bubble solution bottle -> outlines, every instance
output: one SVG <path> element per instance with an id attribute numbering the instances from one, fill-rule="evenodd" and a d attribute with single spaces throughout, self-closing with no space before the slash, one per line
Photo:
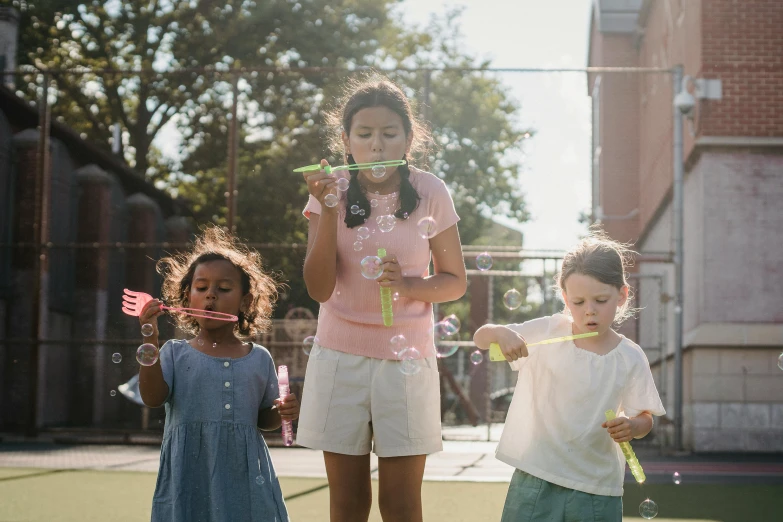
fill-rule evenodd
<path id="1" fill-rule="evenodd" d="M 281 400 L 289 394 L 289 379 L 287 365 L 280 365 L 278 368 L 278 380 L 279 392 Z M 292 421 L 282 420 L 282 433 L 283 441 L 285 446 L 292 446 L 294 439 Z"/>

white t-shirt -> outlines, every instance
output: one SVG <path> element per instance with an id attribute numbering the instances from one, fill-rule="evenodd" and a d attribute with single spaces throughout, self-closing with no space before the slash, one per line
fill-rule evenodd
<path id="1" fill-rule="evenodd" d="M 527 473 L 560 486 L 598 495 L 622 496 L 625 461 L 619 446 L 601 425 L 605 420 L 604 411 L 611 409 L 630 418 L 646 410 L 654 415 L 663 415 L 665 411 L 654 383 L 647 358 L 640 347 L 623 336 L 619 344 L 609 353 L 601 355 L 578 348 L 572 341 L 531 347 L 528 356 L 511 363 L 511 368 L 520 372 L 496 454 L 498 459 Z M 508 326 L 523 336 L 528 343 L 572 334 L 572 319 L 562 313 Z"/>

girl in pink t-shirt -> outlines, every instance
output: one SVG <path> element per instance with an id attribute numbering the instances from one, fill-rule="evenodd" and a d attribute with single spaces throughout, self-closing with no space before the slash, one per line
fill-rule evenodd
<path id="1" fill-rule="evenodd" d="M 454 301 L 466 293 L 466 275 L 453 202 L 443 181 L 434 175 L 407 165 L 350 172 L 347 189 L 335 173 L 328 175 L 323 171 L 304 173 L 310 195 L 304 214 L 309 220 L 308 249 L 303 273 L 310 296 L 321 303 L 316 340 L 308 362 L 297 441 L 302 446 L 323 450 L 330 490 L 331 520 L 367 521 L 371 505 L 370 450 L 379 456 L 379 506 L 384 521 L 421 521 L 421 487 L 426 455 L 441 450 L 439 379 L 433 341 L 432 303 Z M 427 132 L 414 118 L 408 100 L 400 88 L 385 78 L 373 78 L 351 85 L 338 109 L 330 115 L 336 144 L 344 151 L 346 164 L 406 159 L 426 142 Z M 377 254 L 379 248 L 386 249 L 381 276 L 374 280 L 362 276 L 362 259 Z M 381 313 L 380 288 L 393 292 L 393 324 L 385 327 Z M 431 258 L 435 273 L 428 273 Z M 397 356 L 405 348 L 403 362 Z"/>

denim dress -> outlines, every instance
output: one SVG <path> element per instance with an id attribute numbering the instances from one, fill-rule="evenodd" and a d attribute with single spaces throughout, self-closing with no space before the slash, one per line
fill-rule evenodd
<path id="1" fill-rule="evenodd" d="M 257 521 L 285 522 L 289 520 L 281 490 L 266 444 L 257 427 L 259 411 L 270 407 L 279 396 L 278 383 L 273 361 L 267 349 L 254 344 L 249 354 L 236 359 L 212 357 L 197 350 L 184 340 L 170 340 L 160 350 L 160 364 L 170 392 L 165 403 L 166 417 L 159 468 L 152 509 L 152 522 L 224 522 Z"/>

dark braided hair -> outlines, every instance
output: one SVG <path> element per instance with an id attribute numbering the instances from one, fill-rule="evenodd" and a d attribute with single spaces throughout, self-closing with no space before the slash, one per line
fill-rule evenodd
<path id="1" fill-rule="evenodd" d="M 412 150 L 419 152 L 426 152 L 426 145 L 431 139 L 427 130 L 415 117 L 409 101 L 404 93 L 398 86 L 382 76 L 371 73 L 369 77 L 349 84 L 338 108 L 327 115 L 327 121 L 331 124 L 333 149 L 342 148 L 341 132 L 349 133 L 354 115 L 362 109 L 381 106 L 386 107 L 401 117 L 406 137 L 413 135 Z M 371 215 L 371 206 L 364 189 L 359 182 L 358 177 L 359 171 L 349 171 L 350 175 L 348 188 L 345 199 L 345 224 L 349 229 L 364 224 Z M 421 198 L 410 180 L 410 170 L 407 164 L 397 167 L 400 177 L 400 186 L 399 207 L 394 214 L 397 219 L 407 219 L 417 207 Z M 355 204 L 363 211 L 353 215 L 349 209 Z M 348 153 L 346 160 L 348 164 L 356 164 L 352 155 Z"/>
<path id="2" fill-rule="evenodd" d="M 350 228 L 364 224 L 371 214 L 371 206 L 365 192 L 358 179 L 358 170 L 350 171 L 350 181 L 345 200 L 346 209 L 344 222 Z M 400 175 L 400 186 L 399 207 L 394 214 L 397 219 L 407 219 L 417 207 L 421 198 L 415 188 L 410 181 L 410 170 L 407 165 L 398 166 L 398 171 Z M 351 213 L 349 208 L 356 204 L 362 212 L 355 214 Z M 347 154 L 348 164 L 356 164 L 351 154 Z"/>

